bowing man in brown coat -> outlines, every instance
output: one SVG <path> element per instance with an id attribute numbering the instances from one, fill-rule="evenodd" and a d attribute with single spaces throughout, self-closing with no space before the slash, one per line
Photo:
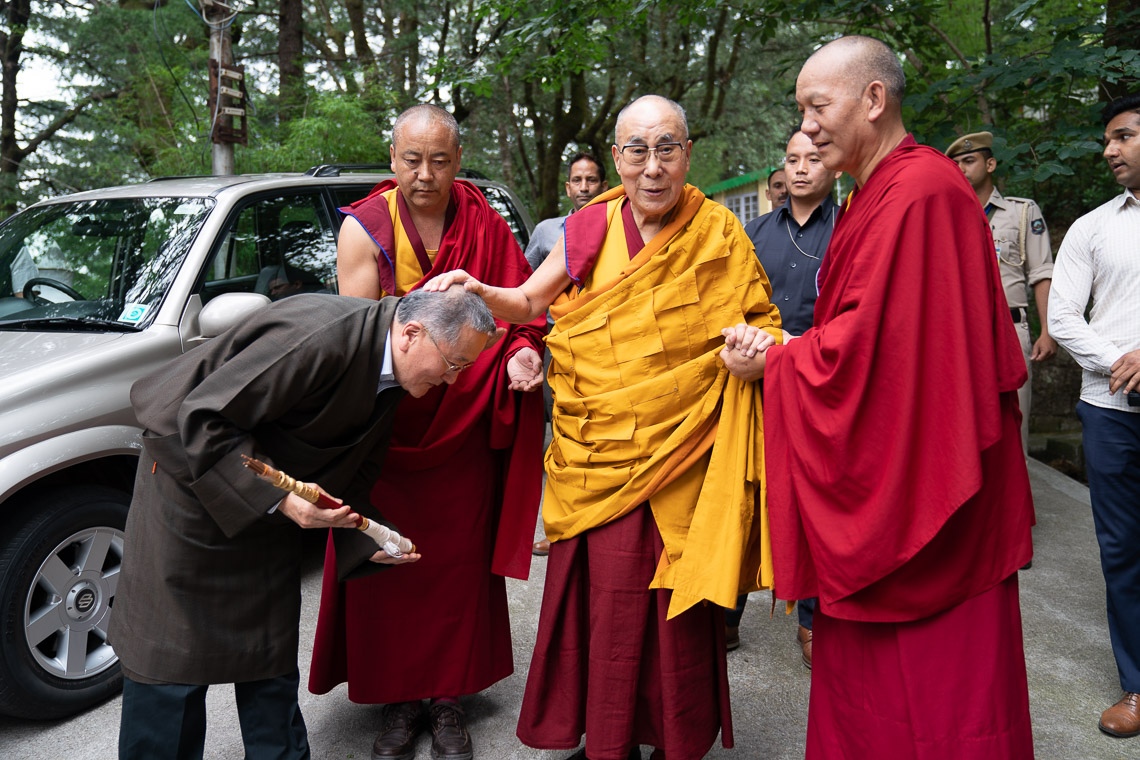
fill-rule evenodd
<path id="1" fill-rule="evenodd" d="M 300 295 L 274 303 L 239 326 L 184 355 L 133 385 L 132 404 L 146 432 L 127 526 L 123 564 L 109 636 L 121 660 L 125 679 L 119 746 L 120 758 L 202 758 L 205 738 L 205 694 L 209 684 L 234 683 L 246 758 L 308 758 L 310 753 L 297 698 L 302 528 L 352 528 L 361 514 L 375 520 L 379 515 L 368 494 L 381 466 L 396 405 L 406 394 L 417 398 L 439 383 L 449 383 L 497 338 L 494 321 L 481 299 L 458 288 L 444 293 L 421 292 L 377 301 L 325 295 Z M 335 531 L 340 575 L 345 577 L 419 559 L 418 553 L 391 557 L 358 530 Z M 258 478 L 242 466 L 242 455 L 252 456 L 303 481 L 317 483 L 345 501 L 339 509 L 323 510 Z"/>

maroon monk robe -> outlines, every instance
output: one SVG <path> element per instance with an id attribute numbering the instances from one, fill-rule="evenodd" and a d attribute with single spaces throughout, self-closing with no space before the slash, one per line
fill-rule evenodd
<path id="1" fill-rule="evenodd" d="M 366 578 L 338 583 L 331 550 L 326 562 L 309 689 L 323 694 L 347 679 L 350 700 L 363 703 L 384 703 L 478 692 L 513 672 L 513 664 L 504 576 L 525 578 L 529 572 L 530 549 L 540 496 L 543 411 L 541 394 L 508 391 L 507 360 L 526 345 L 541 353 L 545 316 L 525 325 L 508 326 L 508 334 L 449 385 L 439 386 L 420 399 L 407 399 L 398 410 L 383 474 L 373 490 L 372 501 L 424 554 L 420 562 Z M 471 183 L 456 180 L 452 192 L 453 213 L 433 265 L 413 289 L 437 274 L 461 267 L 483 282 L 511 288 L 525 281 L 531 271 L 506 224 Z M 389 181 L 350 209 L 382 248 L 378 261 L 383 289 L 399 294 L 392 267 L 395 239 L 386 200 L 378 195 L 395 185 Z M 407 230 L 414 244 L 419 239 L 413 228 Z"/>
<path id="2" fill-rule="evenodd" d="M 913 629 L 928 634 L 926 655 L 938 661 L 939 678 L 922 685 L 948 703 L 964 699 L 987 702 L 995 718 L 977 737 L 958 736 L 959 744 L 942 745 L 953 757 L 1019 757 L 1032 752 L 1026 700 L 998 701 L 1001 693 L 1026 691 L 1021 639 L 1000 641 L 999 628 L 1016 616 L 1016 578 L 1001 614 L 990 614 L 964 630 L 954 607 L 995 589 L 1031 557 L 1032 500 L 1020 442 L 1016 391 L 1027 375 L 1001 288 L 990 234 L 974 193 L 952 161 L 908 137 L 875 168 L 839 218 L 827 253 L 813 327 L 801 338 L 769 350 L 765 381 L 766 452 L 776 591 L 785 600 L 818 596 L 825 617 L 867 624 L 924 621 Z M 976 664 L 937 650 L 937 639 L 950 633 L 999 643 L 1007 660 L 989 677 L 1005 685 L 980 694 L 963 674 Z M 1019 736 L 1023 753 L 986 755 L 987 742 L 1005 734 Z M 825 694 L 844 671 L 831 671 L 823 654 L 812 675 Z M 913 711 L 889 718 L 923 720 L 924 712 L 904 695 L 896 696 Z M 816 726 L 809 733 L 864 732 L 855 725 Z M 848 643 L 862 631 L 871 639 L 879 627 L 849 624 Z M 814 644 L 817 657 L 838 643 L 824 641 L 825 622 Z M 814 700 L 808 724 L 835 718 L 838 713 L 818 711 Z M 968 754 L 963 746 L 975 740 L 981 754 Z M 875 743 L 888 756 L 899 747 Z M 894 681 L 871 681 L 889 692 Z M 835 659 L 855 655 L 836 651 Z"/>

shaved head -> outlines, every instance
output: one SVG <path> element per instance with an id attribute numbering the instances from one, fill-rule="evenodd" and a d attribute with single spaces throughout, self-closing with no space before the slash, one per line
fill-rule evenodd
<path id="1" fill-rule="evenodd" d="M 822 47 L 808 59 L 805 68 L 814 62 L 834 67 L 833 71 L 842 72 L 842 78 L 853 94 L 862 93 L 871 82 L 882 81 L 888 99 L 896 106 L 900 105 L 905 93 L 905 77 L 900 61 L 894 52 L 885 43 L 870 37 L 853 35 L 839 38 Z"/>
<path id="2" fill-rule="evenodd" d="M 808 59 L 797 77 L 796 101 L 803 117 L 800 128 L 816 148 L 824 166 L 833 171 L 846 171 L 860 187 L 879 162 L 905 138 L 906 130 L 902 120 L 901 99 L 905 89 L 905 79 L 898 59 L 886 44 L 869 37 L 851 36 L 840 38 L 825 45 Z"/>
<path id="3" fill-rule="evenodd" d="M 687 119 L 684 109 L 677 103 L 667 98 L 657 95 L 647 95 L 639 98 L 624 107 L 617 116 L 615 127 L 615 142 L 621 142 L 620 137 L 631 113 L 647 107 L 652 107 L 673 115 L 681 128 L 680 134 L 674 135 L 674 139 L 683 142 L 688 139 Z"/>
<path id="4" fill-rule="evenodd" d="M 452 147 L 459 148 L 460 140 L 458 123 L 452 114 L 438 106 L 430 104 L 421 104 L 407 109 L 398 116 L 393 127 L 392 137 L 393 143 L 400 143 L 405 128 L 411 126 L 442 126 L 450 133 L 452 140 Z"/>
<path id="5" fill-rule="evenodd" d="M 684 111 L 676 102 L 657 95 L 648 95 L 637 99 L 621 110 L 615 125 L 615 143 L 611 148 L 611 153 L 627 196 L 635 223 L 642 234 L 652 236 L 684 196 L 685 178 L 690 167 L 692 144 L 688 137 L 687 122 Z M 625 151 L 630 148 L 641 150 L 641 156 L 626 155 Z M 667 147 L 669 152 L 663 156 L 658 151 Z"/>

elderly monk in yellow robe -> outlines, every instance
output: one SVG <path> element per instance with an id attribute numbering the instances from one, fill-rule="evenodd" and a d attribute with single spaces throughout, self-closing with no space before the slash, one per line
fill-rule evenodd
<path id="1" fill-rule="evenodd" d="M 639 744 L 654 747 L 653 758 L 702 758 L 720 731 L 724 747 L 733 746 L 725 664 L 723 607 L 733 607 L 737 593 L 772 583 L 763 494 L 762 422 L 759 385 L 729 376 L 720 357 L 725 345 L 721 331 L 739 318 L 780 338 L 780 324 L 768 281 L 737 218 L 685 182 L 692 146 L 681 106 L 660 96 L 645 96 L 619 113 L 612 156 L 623 183 L 568 218 L 563 239 L 530 279 L 518 288 L 490 288 L 461 270 L 439 276 L 425 287 L 438 290 L 459 282 L 483 296 L 498 318 L 524 324 L 549 309 L 555 321 L 547 342 L 552 358 L 548 379 L 554 398 L 551 445 L 546 455 L 545 528 L 552 542 L 537 639 L 517 731 L 525 745 L 542 749 L 575 749 L 585 733 L 585 747 L 573 757 L 605 760 L 641 758 Z"/>

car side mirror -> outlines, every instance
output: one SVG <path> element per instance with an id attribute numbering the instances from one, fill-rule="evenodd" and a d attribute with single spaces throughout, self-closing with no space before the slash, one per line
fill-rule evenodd
<path id="1" fill-rule="evenodd" d="M 244 321 L 250 316 L 269 305 L 271 300 L 265 295 L 254 293 L 226 293 L 214 297 L 203 307 L 198 317 L 201 338 L 211 338 Z"/>

